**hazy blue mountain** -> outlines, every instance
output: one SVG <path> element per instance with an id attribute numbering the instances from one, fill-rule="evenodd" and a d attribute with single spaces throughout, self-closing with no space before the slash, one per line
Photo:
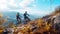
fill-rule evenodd
<path id="1" fill-rule="evenodd" d="M 16 25 L 16 13 L 18 12 L 2 12 L 3 16 L 4 14 L 3 18 L 8 17 L 8 18 L 7 21 L 8 19 L 7 23 L 10 22 L 14 22 Z M 28 17 L 32 20 L 37 19 L 35 18 L 40 18 L 40 16 L 28 14 L 31 15 Z M 22 18 L 24 18 L 23 14 L 20 13 L 20 16 L 23 16 L 21 17 L 23 21 L 24 19 Z"/>

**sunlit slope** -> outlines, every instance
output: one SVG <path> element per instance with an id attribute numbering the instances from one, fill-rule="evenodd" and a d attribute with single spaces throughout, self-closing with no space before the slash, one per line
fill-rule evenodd
<path id="1" fill-rule="evenodd" d="M 22 33 L 22 34 L 40 34 L 40 33 L 43 34 L 43 33 L 48 33 L 48 34 L 51 34 L 51 31 L 53 32 L 53 34 L 57 32 L 57 30 L 53 27 L 55 23 L 54 21 L 56 20 L 56 23 L 58 19 L 56 19 L 56 18 L 58 18 L 59 15 L 60 15 L 60 9 L 59 10 L 57 9 L 57 10 L 55 10 L 54 12 L 49 15 L 48 15 L 41 18 L 35 19 L 35 20 L 33 20 L 27 23 L 26 25 L 25 24 L 22 30 L 19 30 L 19 32 L 18 33 Z M 55 19 L 54 19 L 55 18 Z"/>

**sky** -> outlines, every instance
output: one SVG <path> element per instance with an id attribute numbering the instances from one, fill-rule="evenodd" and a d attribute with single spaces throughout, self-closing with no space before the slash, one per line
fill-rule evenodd
<path id="1" fill-rule="evenodd" d="M 44 14 L 45 15 L 46 15 L 54 11 L 54 9 L 58 6 L 60 6 L 60 0 L 0 0 L 0 12 L 4 11 L 5 12 L 10 12 L 8 11 L 15 12 L 19 12 L 23 14 L 26 10 L 29 14 L 40 15 L 38 14 L 42 15 Z"/>

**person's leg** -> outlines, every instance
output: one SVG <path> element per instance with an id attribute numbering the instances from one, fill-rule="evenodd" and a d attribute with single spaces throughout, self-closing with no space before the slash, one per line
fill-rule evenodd
<path id="1" fill-rule="evenodd" d="M 24 23 L 25 21 L 24 25 L 25 24 L 27 23 L 27 19 L 28 18 L 24 17 Z"/>
<path id="2" fill-rule="evenodd" d="M 31 21 L 30 20 L 27 16 L 27 21 Z"/>
<path id="3" fill-rule="evenodd" d="M 22 21 L 20 17 L 19 18 L 19 23 L 23 22 Z"/>
<path id="4" fill-rule="evenodd" d="M 18 23 L 18 18 L 16 18 L 16 23 Z"/>
<path id="5" fill-rule="evenodd" d="M 19 17 L 15 18 L 17 19 L 17 26 L 19 23 Z"/>

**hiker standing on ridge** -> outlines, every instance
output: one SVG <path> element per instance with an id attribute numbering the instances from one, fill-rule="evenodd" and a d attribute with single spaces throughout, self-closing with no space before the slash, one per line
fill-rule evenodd
<path id="1" fill-rule="evenodd" d="M 25 22 L 27 22 L 31 20 L 28 18 L 29 14 L 27 14 L 27 10 L 26 12 L 25 10 L 24 17 Z"/>
<path id="2" fill-rule="evenodd" d="M 19 11 L 16 15 L 17 22 L 18 24 L 21 23 L 21 19 L 19 13 Z"/>

